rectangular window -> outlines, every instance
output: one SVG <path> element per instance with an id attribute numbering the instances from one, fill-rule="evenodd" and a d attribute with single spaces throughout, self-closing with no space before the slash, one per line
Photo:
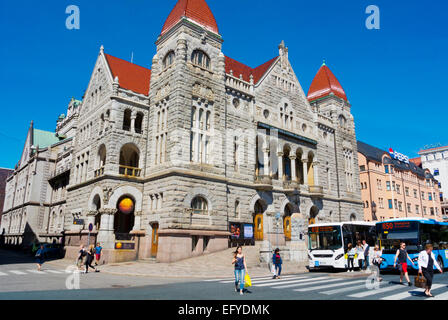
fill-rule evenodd
<path id="1" fill-rule="evenodd" d="M 391 186 L 389 181 L 386 181 L 386 187 L 387 191 L 390 191 L 391 190 Z"/>
<path id="2" fill-rule="evenodd" d="M 402 202 L 398 202 L 398 207 L 399 211 L 403 211 L 402 204 Z"/>
<path id="3" fill-rule="evenodd" d="M 399 195 L 401 192 L 400 184 L 399 186 L 397 183 L 396 188 L 396 190 Z"/>
<path id="4" fill-rule="evenodd" d="M 409 202 L 407 205 L 407 210 L 410 214 L 411 212 L 411 205 Z"/>
<path id="5" fill-rule="evenodd" d="M 409 196 L 409 187 L 405 187 L 405 192 L 406 196 Z"/>
<path id="6" fill-rule="evenodd" d="M 415 208 L 416 214 L 419 214 L 419 205 L 415 205 Z"/>
<path id="7" fill-rule="evenodd" d="M 428 214 L 427 213 L 427 206 L 426 208 L 424 205 L 423 210 L 424 215 Z"/>
<path id="8" fill-rule="evenodd" d="M 413 190 L 414 194 L 414 198 L 417 198 L 417 190 L 415 189 Z"/>
<path id="9" fill-rule="evenodd" d="M 397 199 L 394 199 L 394 206 L 397 210 L 398 206 L 398 202 Z"/>
<path id="10" fill-rule="evenodd" d="M 433 215 L 434 215 L 434 209 L 432 206 L 430 209 L 430 214 Z"/>
<path id="11" fill-rule="evenodd" d="M 428 200 L 432 201 L 432 193 L 428 192 Z"/>
<path id="12" fill-rule="evenodd" d="M 361 165 L 360 168 L 360 172 L 366 171 L 365 166 L 366 165 Z"/>
<path id="13" fill-rule="evenodd" d="M 393 207 L 392 203 L 393 203 L 391 199 L 388 200 L 388 205 L 389 209 L 393 209 Z"/>
<path id="14" fill-rule="evenodd" d="M 425 200 L 425 195 L 424 197 L 425 194 L 422 190 L 421 195 L 422 200 Z"/>
<path id="15" fill-rule="evenodd" d="M 385 167 L 385 173 L 388 174 L 389 172 L 389 167 L 387 164 Z"/>

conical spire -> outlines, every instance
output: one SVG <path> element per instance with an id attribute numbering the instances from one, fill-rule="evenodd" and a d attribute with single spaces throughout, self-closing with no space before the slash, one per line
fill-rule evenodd
<path id="1" fill-rule="evenodd" d="M 311 101 L 333 94 L 347 101 L 348 101 L 346 94 L 340 83 L 331 71 L 326 64 L 324 60 L 322 65 L 316 75 L 311 84 L 307 97 L 308 100 Z"/>
<path id="2" fill-rule="evenodd" d="M 211 11 L 205 0 L 179 0 L 175 6 L 166 20 L 162 29 L 161 35 L 163 34 L 173 27 L 175 25 L 184 17 L 185 17 L 191 20 L 209 30 L 216 33 L 219 33 L 217 24 L 212 12 Z"/>

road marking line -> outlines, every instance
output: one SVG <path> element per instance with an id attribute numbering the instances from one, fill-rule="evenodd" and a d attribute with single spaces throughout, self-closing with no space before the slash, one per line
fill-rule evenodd
<path id="1" fill-rule="evenodd" d="M 389 296 L 387 296 L 380 299 L 382 300 L 401 300 L 412 296 L 410 292 L 408 291 L 405 292 L 396 294 Z M 432 286 L 432 290 L 433 290 L 446 286 L 445 284 L 436 284 Z M 422 291 L 418 291 L 422 293 L 422 298 L 423 296 L 423 294 L 424 290 Z"/>
<path id="2" fill-rule="evenodd" d="M 0 276 L 7 276 L 7 274 L 2 272 L 0 272 Z"/>
<path id="3" fill-rule="evenodd" d="M 285 283 L 289 285 L 293 283 L 310 282 L 312 282 L 320 280 L 325 280 L 329 278 L 327 277 L 317 277 L 312 279 L 308 278 L 301 279 L 299 280 L 285 281 L 274 283 L 276 282 L 272 282 L 260 284 L 258 284 L 254 285 L 259 287 L 270 286 L 276 286 L 277 288 L 277 284 L 280 285 L 280 286 L 285 284 Z"/>
<path id="4" fill-rule="evenodd" d="M 331 288 L 341 286 L 345 286 L 350 285 L 356 283 L 361 283 L 366 281 L 364 280 L 356 280 L 358 281 L 353 281 L 340 283 L 325 285 L 315 287 L 311 287 L 299 289 L 295 289 L 294 291 L 302 292 L 303 291 L 319 290 L 322 289 Z"/>
<path id="5" fill-rule="evenodd" d="M 269 281 L 282 281 L 283 279 L 287 280 L 288 279 L 296 279 L 303 278 L 303 275 L 302 277 L 294 276 L 290 276 L 280 277 L 282 278 L 278 280 L 276 279 L 272 279 L 273 276 L 270 276 L 270 277 L 254 278 L 251 277 L 252 282 L 255 283 L 255 282 L 259 283 Z M 230 283 L 235 282 L 235 278 L 231 279 L 233 280 L 221 281 L 219 282 L 221 283 Z"/>
<path id="6" fill-rule="evenodd" d="M 46 269 L 45 271 L 47 272 L 59 274 L 63 273 L 63 272 L 55 270 Z"/>
<path id="7" fill-rule="evenodd" d="M 366 291 L 351 295 L 348 297 L 361 298 L 382 293 L 399 289 L 405 287 L 402 285 L 392 285 L 379 289 L 371 289 L 367 291 Z"/>
<path id="8" fill-rule="evenodd" d="M 446 292 L 444 293 L 435 295 L 435 297 L 433 298 L 427 299 L 430 300 L 448 300 L 448 292 Z"/>
<path id="9" fill-rule="evenodd" d="M 31 270 L 26 270 L 27 272 L 39 274 L 46 274 L 45 271 Z"/>
<path id="10" fill-rule="evenodd" d="M 299 281 L 294 281 L 290 282 L 291 284 L 284 285 L 280 286 L 276 286 L 272 288 L 276 289 L 281 289 L 295 287 L 304 286 L 308 286 L 316 284 L 326 283 L 330 282 L 341 281 L 338 279 L 331 279 L 323 278 L 319 280 L 313 280 L 311 279 Z"/>
<path id="11" fill-rule="evenodd" d="M 14 274 L 21 275 L 25 275 L 26 273 L 21 271 L 11 270 L 9 270 L 9 272 Z"/>
<path id="12" fill-rule="evenodd" d="M 327 291 L 324 291 L 318 293 L 329 295 L 345 292 L 349 291 L 353 291 L 359 289 L 366 288 L 365 285 L 355 285 L 357 286 L 346 287 L 344 288 Z"/>

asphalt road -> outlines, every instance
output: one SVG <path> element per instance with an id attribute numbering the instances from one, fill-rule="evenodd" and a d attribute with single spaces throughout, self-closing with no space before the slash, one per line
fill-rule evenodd
<path id="1" fill-rule="evenodd" d="M 97 273 L 79 274 L 79 289 L 68 290 L 66 286 L 67 278 L 74 275 L 44 264 L 43 273 L 37 273 L 35 265 L 32 258 L 0 251 L 0 300 L 31 299 L 38 299 L 71 300 L 75 299 L 122 300 L 260 300 L 442 300 L 448 300 L 448 273 L 436 274 L 433 287 L 434 298 L 427 298 L 423 296 L 423 289 L 405 286 L 398 283 L 399 278 L 398 274 L 383 274 L 383 281 L 379 283 L 379 287 L 374 287 L 367 277 L 359 277 L 354 274 L 317 272 L 288 275 L 276 280 L 272 279 L 269 275 L 252 279 L 253 286 L 248 288 L 244 295 L 240 296 L 235 290 L 232 274 L 219 279 L 183 279 L 142 277 L 110 275 L 105 273 Z M 411 275 L 412 281 L 415 275 Z"/>

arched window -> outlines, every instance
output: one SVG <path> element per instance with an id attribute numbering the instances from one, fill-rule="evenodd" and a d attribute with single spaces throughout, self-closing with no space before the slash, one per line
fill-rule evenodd
<path id="1" fill-rule="evenodd" d="M 126 109 L 124 112 L 123 123 L 123 130 L 130 131 L 131 123 L 131 115 L 132 111 L 130 109 Z"/>
<path id="2" fill-rule="evenodd" d="M 142 132 L 143 118 L 143 114 L 142 112 L 138 112 L 135 121 L 135 132 L 141 134 Z"/>
<path id="3" fill-rule="evenodd" d="M 198 196 L 194 198 L 191 203 L 191 208 L 193 209 L 193 213 L 196 214 L 207 214 L 208 210 L 208 204 L 206 200 L 202 197 L 200 196 Z"/>
<path id="4" fill-rule="evenodd" d="M 192 54 L 191 61 L 194 64 L 203 68 L 210 69 L 210 59 L 206 53 L 201 50 L 194 50 Z"/>
<path id="5" fill-rule="evenodd" d="M 342 115 L 340 115 L 338 121 L 339 119 L 339 124 L 341 127 L 345 127 L 346 125 L 346 118 Z"/>
<path id="6" fill-rule="evenodd" d="M 238 218 L 240 217 L 240 203 L 237 199 L 235 202 L 235 207 L 234 216 Z"/>
<path id="7" fill-rule="evenodd" d="M 131 144 L 126 144 L 121 148 L 120 153 L 120 158 L 119 165 L 120 163 L 119 172 L 122 175 L 139 177 L 140 175 L 141 169 L 139 169 L 139 150 L 135 145 Z"/>
<path id="8" fill-rule="evenodd" d="M 169 51 L 165 56 L 163 60 L 163 67 L 166 68 L 173 64 L 174 63 L 175 55 L 174 51 Z"/>

